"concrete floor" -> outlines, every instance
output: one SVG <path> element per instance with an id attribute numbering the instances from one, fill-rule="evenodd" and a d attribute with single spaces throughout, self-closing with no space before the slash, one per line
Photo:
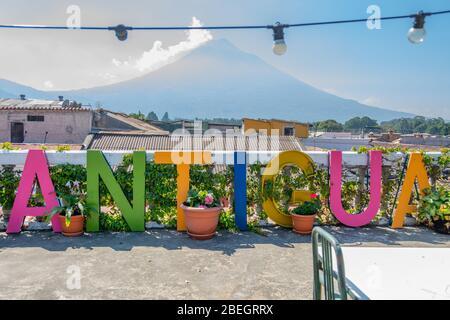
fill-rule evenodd
<path id="1" fill-rule="evenodd" d="M 201 242 L 190 240 L 187 235 L 170 230 L 157 230 L 140 233 L 107 233 L 91 234 L 73 239 L 49 232 L 24 232 L 19 235 L 8 235 L 0 232 L 0 299 L 237 299 L 310 299 L 312 295 L 312 261 L 310 236 L 300 236 L 282 228 L 266 228 L 263 235 L 247 232 L 235 234 L 222 231 L 215 239 Z M 354 229 L 330 226 L 330 230 L 344 246 L 393 246 L 426 247 L 431 246 L 450 247 L 450 236 L 436 234 L 425 228 L 407 228 L 400 230 L 378 227 Z M 81 277 L 77 280 L 78 270 Z"/>

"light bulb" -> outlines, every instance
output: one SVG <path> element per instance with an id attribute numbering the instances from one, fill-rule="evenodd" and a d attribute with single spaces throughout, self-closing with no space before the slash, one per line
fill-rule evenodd
<path id="1" fill-rule="evenodd" d="M 111 30 L 115 31 L 115 34 L 117 38 L 119 41 L 123 41 L 127 40 L 128 34 L 128 30 L 130 30 L 133 28 L 129 27 L 128 27 L 122 24 L 121 24 L 114 27 L 109 27 L 109 30 Z"/>
<path id="2" fill-rule="evenodd" d="M 410 28 L 408 32 L 408 39 L 411 43 L 416 44 L 420 44 L 424 42 L 426 34 L 426 32 L 424 28 L 416 28 L 412 27 L 414 28 Z"/>
<path id="3" fill-rule="evenodd" d="M 288 26 L 290 25 L 285 25 L 280 23 L 279 21 L 272 26 L 268 26 L 273 29 L 273 41 L 274 39 L 273 46 L 273 53 L 277 55 L 283 55 L 287 50 L 287 46 L 284 39 L 284 28 L 290 27 Z"/>
<path id="4" fill-rule="evenodd" d="M 283 38 L 279 40 L 275 40 L 273 46 L 273 53 L 277 55 L 281 55 L 285 54 L 287 50 L 287 46 Z"/>
<path id="5" fill-rule="evenodd" d="M 413 26 L 408 32 L 408 39 L 411 43 L 415 44 L 419 44 L 423 43 L 426 35 L 426 32 L 424 28 L 425 21 L 425 17 L 430 14 L 425 13 L 421 11 L 414 15 L 414 22 Z"/>

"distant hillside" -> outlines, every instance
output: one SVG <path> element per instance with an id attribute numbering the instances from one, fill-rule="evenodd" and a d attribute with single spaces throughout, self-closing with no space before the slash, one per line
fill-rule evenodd
<path id="1" fill-rule="evenodd" d="M 216 40 L 194 50 L 174 63 L 138 78 L 107 86 L 64 92 L 43 92 L 19 85 L 15 88 L 10 83 L 5 88 L 0 81 L 0 89 L 15 96 L 23 92 L 29 97 L 47 98 L 51 96 L 54 100 L 59 95 L 94 105 L 98 102 L 106 108 L 127 113 L 140 111 L 146 114 L 150 111 L 156 111 L 159 115 L 167 111 L 172 117 L 195 118 L 212 118 L 216 117 L 231 118 L 251 117 L 288 119 L 302 121 L 314 121 L 328 119 L 343 121 L 356 116 L 368 116 L 380 121 L 403 117 L 411 117 L 411 114 L 363 105 L 353 100 L 344 99 L 317 89 L 273 67 L 254 55 L 243 52 L 226 40 Z"/>
<path id="2" fill-rule="evenodd" d="M 21 94 L 25 94 L 27 98 L 44 99 L 57 99 L 57 96 L 54 95 L 54 93 L 41 91 L 28 86 L 23 85 L 4 79 L 0 79 L 0 98 L 18 98 Z"/>

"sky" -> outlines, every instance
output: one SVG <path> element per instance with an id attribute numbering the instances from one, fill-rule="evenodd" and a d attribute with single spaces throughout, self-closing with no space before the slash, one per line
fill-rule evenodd
<path id="1" fill-rule="evenodd" d="M 108 84 L 132 78 L 154 70 L 173 61 L 200 45 L 214 39 L 226 38 L 242 50 L 254 54 L 283 71 L 324 91 L 370 105 L 432 117 L 439 116 L 450 120 L 450 14 L 426 18 L 427 39 L 420 45 L 413 45 L 408 42 L 406 34 L 413 20 L 382 21 L 381 29 L 369 30 L 365 23 L 286 29 L 287 54 L 278 57 L 272 53 L 272 36 L 270 30 L 183 31 L 131 31 L 126 42 L 119 42 L 111 31 L 54 30 L 0 30 L 0 77 L 43 90 L 60 90 L 84 88 Z M 361 18 L 368 17 L 367 8 L 372 5 L 379 6 L 382 16 L 409 14 L 420 10 L 437 11 L 450 9 L 450 0 L 421 1 L 417 0 L 282 0 L 129 0 L 125 1 L 109 0 L 0 0 L 0 24 L 30 24 L 65 25 L 74 11 L 66 12 L 74 5 L 80 8 L 81 26 L 99 26 L 123 24 L 136 26 L 270 24 L 277 22 L 288 23 Z"/>

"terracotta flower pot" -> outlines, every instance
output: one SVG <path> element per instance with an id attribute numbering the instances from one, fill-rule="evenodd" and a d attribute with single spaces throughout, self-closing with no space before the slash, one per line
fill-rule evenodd
<path id="1" fill-rule="evenodd" d="M 82 235 L 84 232 L 84 216 L 80 215 L 74 216 L 71 217 L 71 221 L 69 225 L 67 227 L 65 221 L 65 216 L 63 216 L 59 215 L 58 217 L 61 225 L 62 233 L 64 236 L 73 237 Z"/>
<path id="2" fill-rule="evenodd" d="M 186 226 L 188 235 L 192 238 L 196 240 L 205 240 L 213 238 L 216 232 L 217 227 L 219 219 L 220 212 L 222 208 L 221 207 L 207 208 L 202 208 L 188 207 L 182 204 L 181 207 L 184 211 L 185 219 Z"/>
<path id="3" fill-rule="evenodd" d="M 311 234 L 316 215 L 303 215 L 291 214 L 292 218 L 293 226 L 293 231 L 299 234 L 305 235 L 310 234 Z"/>

